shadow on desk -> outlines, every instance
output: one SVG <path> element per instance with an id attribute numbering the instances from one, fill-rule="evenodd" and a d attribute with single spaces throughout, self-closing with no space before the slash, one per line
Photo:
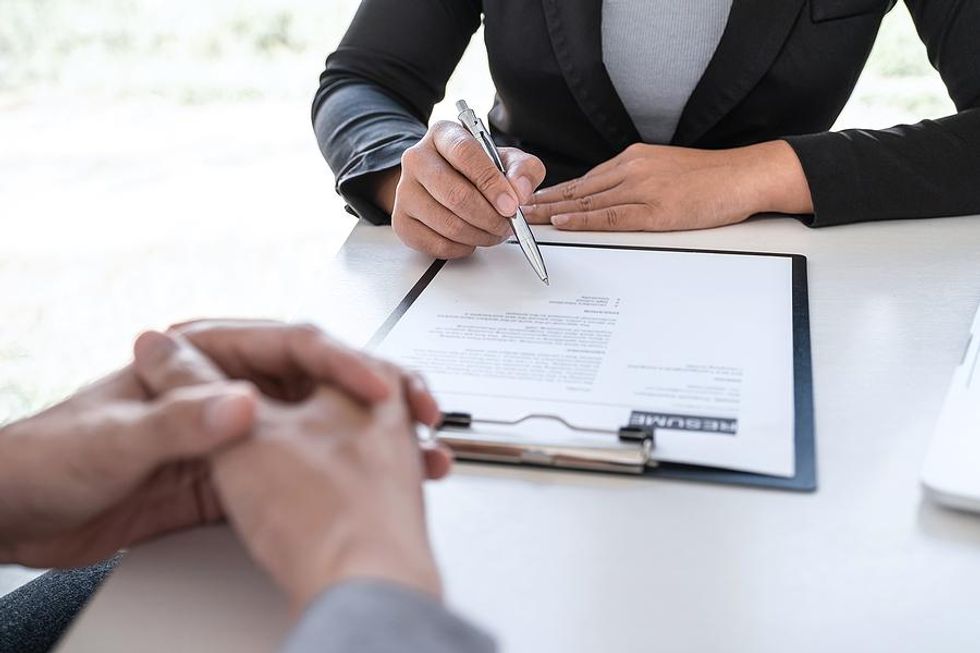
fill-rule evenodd
<path id="1" fill-rule="evenodd" d="M 980 552 L 980 514 L 940 506 L 923 495 L 918 508 L 916 522 L 922 533 L 931 538 L 953 544 L 968 546 Z"/>

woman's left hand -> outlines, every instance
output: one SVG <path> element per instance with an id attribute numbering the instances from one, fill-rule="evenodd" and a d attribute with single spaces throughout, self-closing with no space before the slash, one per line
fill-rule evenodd
<path id="1" fill-rule="evenodd" d="M 701 150 L 668 146 L 636 144 L 581 177 L 537 192 L 523 213 L 531 224 L 552 224 L 559 229 L 585 231 L 666 231 L 709 228 L 741 222 L 753 214 L 764 212 L 811 213 L 813 209 L 808 185 L 796 154 L 785 141 L 775 141 L 730 150 Z"/>

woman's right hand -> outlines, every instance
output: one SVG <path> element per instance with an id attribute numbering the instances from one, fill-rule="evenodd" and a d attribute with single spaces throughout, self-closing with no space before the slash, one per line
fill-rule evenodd
<path id="1" fill-rule="evenodd" d="M 434 124 L 423 139 L 403 154 L 393 205 L 389 204 L 392 183 L 397 170 L 382 174 L 377 186 L 380 206 L 391 206 L 392 227 L 401 240 L 412 248 L 437 258 L 448 259 L 465 257 L 473 253 L 476 247 L 489 247 L 502 243 L 511 233 L 510 220 L 520 205 L 530 202 L 533 192 L 545 178 L 545 167 L 539 158 L 514 148 L 498 148 L 508 175 L 500 173 L 475 139 L 459 124 L 443 121 Z"/>

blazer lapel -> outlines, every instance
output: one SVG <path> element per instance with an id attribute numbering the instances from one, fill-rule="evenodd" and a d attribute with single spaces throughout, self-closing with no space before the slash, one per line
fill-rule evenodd
<path id="1" fill-rule="evenodd" d="M 640 140 L 637 130 L 619 97 L 603 63 L 601 26 L 602 0 L 542 0 L 549 33 L 555 55 L 567 84 L 582 110 L 594 126 L 610 145 L 611 154 L 618 153 L 630 144 Z"/>
<path id="2" fill-rule="evenodd" d="M 704 74 L 690 97 L 679 122 L 672 143 L 683 146 L 692 145 L 715 125 L 750 92 L 769 69 L 784 44 L 804 5 L 806 0 L 734 0 L 728 22 L 719 45 Z"/>

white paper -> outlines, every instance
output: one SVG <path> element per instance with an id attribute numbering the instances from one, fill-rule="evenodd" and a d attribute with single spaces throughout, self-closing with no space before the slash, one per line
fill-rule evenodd
<path id="1" fill-rule="evenodd" d="M 634 412 L 653 414 L 657 427 L 655 459 L 789 477 L 794 475 L 794 386 L 792 312 L 792 260 L 788 257 L 541 245 L 552 283 L 549 288 L 537 280 L 516 244 L 506 244 L 445 265 L 379 344 L 377 352 L 425 374 L 444 411 L 471 413 L 474 418 L 517 419 L 533 414 L 559 415 L 577 427 L 601 431 L 626 426 Z M 581 444 L 614 441 L 609 434 L 579 434 L 549 420 L 536 419 L 513 428 L 479 426 L 479 430 L 494 437 Z"/>

